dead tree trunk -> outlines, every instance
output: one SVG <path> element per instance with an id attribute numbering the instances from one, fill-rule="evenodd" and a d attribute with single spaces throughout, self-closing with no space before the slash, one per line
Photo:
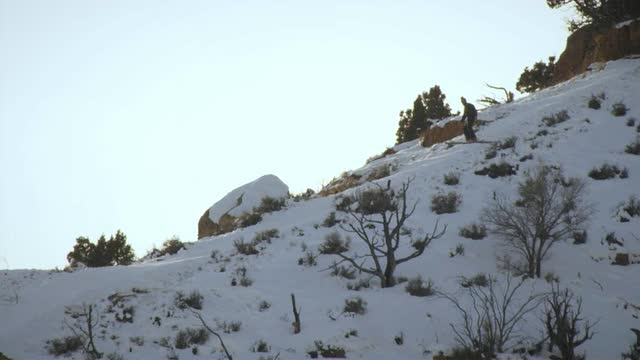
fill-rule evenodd
<path id="1" fill-rule="evenodd" d="M 300 315 L 299 311 L 296 306 L 295 296 L 292 292 L 291 296 L 292 306 L 293 310 L 294 318 L 295 319 L 292 325 L 293 325 L 294 330 L 294 334 L 297 334 L 301 332 L 301 328 Z"/>

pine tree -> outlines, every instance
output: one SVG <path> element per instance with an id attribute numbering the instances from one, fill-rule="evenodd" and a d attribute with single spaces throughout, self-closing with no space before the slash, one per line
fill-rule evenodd
<path id="1" fill-rule="evenodd" d="M 94 250 L 95 245 L 91 243 L 87 237 L 78 237 L 72 251 L 68 253 L 67 258 L 68 262 L 73 264 L 76 263 L 82 263 L 88 266 L 89 259 Z"/>
<path id="2" fill-rule="evenodd" d="M 439 85 L 434 85 L 429 91 L 422 94 L 423 101 L 426 108 L 426 118 L 429 119 L 441 120 L 452 115 L 450 106 L 445 102 L 446 96 L 441 90 Z"/>
<path id="3" fill-rule="evenodd" d="M 409 127 L 411 121 L 412 115 L 412 109 L 407 109 L 406 111 L 401 111 L 399 115 L 400 119 L 398 124 L 398 128 L 396 134 L 396 140 L 397 144 L 412 140 L 417 138 L 417 132 L 412 131 Z"/>
<path id="4" fill-rule="evenodd" d="M 118 230 L 115 236 L 111 236 L 110 240 L 107 243 L 107 249 L 108 257 L 111 263 L 111 265 L 115 264 L 120 265 L 128 265 L 132 263 L 135 259 L 135 255 L 130 245 L 126 244 L 126 235 L 119 230 Z"/>

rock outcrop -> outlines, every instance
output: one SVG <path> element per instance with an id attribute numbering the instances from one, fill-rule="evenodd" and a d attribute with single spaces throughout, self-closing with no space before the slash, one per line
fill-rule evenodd
<path id="1" fill-rule="evenodd" d="M 198 239 L 202 238 L 226 233 L 237 229 L 237 221 L 239 217 L 246 213 L 250 213 L 261 204 L 262 199 L 266 197 L 277 199 L 287 198 L 289 191 L 288 186 L 282 182 L 279 178 L 274 175 L 265 175 L 252 182 L 239 187 L 229 193 L 204 212 L 200 218 L 198 224 Z"/>
<path id="2" fill-rule="evenodd" d="M 440 127 L 441 126 L 434 125 L 425 130 L 423 130 L 421 134 L 420 141 L 421 145 L 425 147 L 429 147 L 435 144 L 444 142 L 452 139 L 463 134 L 464 124 L 462 121 L 452 120 L 447 122 L 444 126 Z"/>
<path id="3" fill-rule="evenodd" d="M 626 56 L 640 54 L 640 20 L 629 22 L 603 30 L 590 26 L 586 26 L 576 31 L 568 37 L 566 48 L 559 58 L 555 66 L 555 72 L 553 80 L 554 84 L 567 80 L 586 71 L 592 63 L 603 62 L 619 59 Z"/>

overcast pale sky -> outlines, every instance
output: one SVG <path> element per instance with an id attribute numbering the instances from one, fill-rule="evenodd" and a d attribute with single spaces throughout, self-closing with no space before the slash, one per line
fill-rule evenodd
<path id="1" fill-rule="evenodd" d="M 96 237 L 123 229 L 139 257 L 175 233 L 184 241 L 196 240 L 198 218 L 209 206 L 236 187 L 269 172 L 278 176 L 295 192 L 318 188 L 345 170 L 361 166 L 367 158 L 394 144 L 399 111 L 411 106 L 417 94 L 439 83 L 453 109 L 460 109 L 459 96 L 474 100 L 489 92 L 484 83 L 513 87 L 524 67 L 562 51 L 568 33 L 563 19 L 570 15 L 569 10 L 549 10 L 544 0 L 495 0 L 483 1 L 379 0 L 265 1 L 251 0 L 207 1 L 119 0 L 0 0 L 0 268 L 49 268 L 66 265 L 66 256 L 78 236 Z"/>

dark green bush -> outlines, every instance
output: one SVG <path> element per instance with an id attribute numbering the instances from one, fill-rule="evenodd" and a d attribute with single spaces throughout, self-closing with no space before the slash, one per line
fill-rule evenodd
<path id="1" fill-rule="evenodd" d="M 627 121 L 626 125 L 629 127 L 634 127 L 636 123 L 636 119 L 634 118 L 628 118 Z"/>
<path id="2" fill-rule="evenodd" d="M 253 212 L 251 213 L 245 212 L 240 216 L 239 221 L 240 227 L 244 228 L 247 227 L 258 224 L 262 219 L 262 218 L 261 214 Z"/>
<path id="3" fill-rule="evenodd" d="M 587 175 L 595 180 L 604 180 L 613 178 L 617 177 L 624 178 L 628 177 L 628 170 L 625 168 L 621 170 L 617 165 L 613 165 L 606 163 L 597 168 L 593 168 Z"/>
<path id="4" fill-rule="evenodd" d="M 516 136 L 512 136 L 510 137 L 505 139 L 501 141 L 498 145 L 498 146 L 501 150 L 505 150 L 510 148 L 514 148 L 517 141 L 517 137 Z"/>
<path id="5" fill-rule="evenodd" d="M 78 237 L 72 251 L 67 255 L 67 259 L 72 266 L 82 263 L 89 267 L 100 267 L 118 265 L 130 265 L 135 259 L 135 255 L 133 250 L 129 244 L 127 244 L 127 239 L 125 234 L 118 230 L 114 236 L 112 235 L 108 241 L 103 234 L 94 245 L 87 237 Z"/>
<path id="6" fill-rule="evenodd" d="M 485 225 L 472 223 L 464 226 L 459 229 L 459 235 L 462 237 L 471 239 L 475 240 L 479 240 L 485 238 L 487 234 L 486 227 Z"/>
<path id="7" fill-rule="evenodd" d="M 485 153 L 485 160 L 489 160 L 495 158 L 497 155 L 497 147 L 496 145 L 492 145 Z"/>
<path id="8" fill-rule="evenodd" d="M 620 102 L 613 104 L 611 112 L 614 116 L 618 117 L 626 115 L 627 111 L 629 110 L 624 103 Z"/>
<path id="9" fill-rule="evenodd" d="M 432 196 L 431 203 L 431 210 L 437 214 L 448 214 L 457 212 L 459 207 L 462 202 L 462 196 L 457 193 L 452 191 L 446 194 L 436 194 Z"/>
<path id="10" fill-rule="evenodd" d="M 474 171 L 474 174 L 484 176 L 488 176 L 493 179 L 500 177 L 515 175 L 517 174 L 517 166 L 510 165 L 510 164 L 504 161 L 498 164 L 492 164 L 488 167 L 478 170 Z"/>
<path id="11" fill-rule="evenodd" d="M 640 155 L 640 138 L 635 138 L 637 139 L 633 142 L 625 146 L 625 152 L 631 154 L 636 155 Z"/>
<path id="12" fill-rule="evenodd" d="M 256 341 L 252 347 L 249 349 L 253 352 L 261 353 L 265 353 L 269 352 L 271 348 L 268 344 L 268 343 L 261 339 L 257 341 Z"/>
<path id="13" fill-rule="evenodd" d="M 314 349 L 306 351 L 310 358 L 315 359 L 319 357 L 326 358 L 346 358 L 346 353 L 344 348 L 337 346 L 329 345 L 331 344 L 326 345 L 321 341 L 315 341 L 314 345 Z"/>
<path id="14" fill-rule="evenodd" d="M 173 237 L 164 241 L 162 249 L 160 251 L 160 255 L 172 255 L 177 253 L 182 249 L 187 249 L 177 236 L 173 236 Z"/>
<path id="15" fill-rule="evenodd" d="M 444 175 L 444 181 L 443 181 L 445 185 L 453 186 L 459 184 L 459 175 L 455 173 L 451 172 L 449 173 Z"/>
<path id="16" fill-rule="evenodd" d="M 555 56 L 550 56 L 546 64 L 542 61 L 537 62 L 531 67 L 533 68 L 526 67 L 520 76 L 516 86 L 517 90 L 522 93 L 529 93 L 546 88 L 552 85 L 552 81 L 555 69 Z"/>
<path id="17" fill-rule="evenodd" d="M 588 103 L 588 107 L 591 109 L 593 109 L 597 110 L 601 108 L 601 102 L 599 98 L 593 95 L 592 96 Z"/>
<path id="18" fill-rule="evenodd" d="M 284 208 L 285 204 L 285 198 L 275 198 L 268 196 L 266 196 L 261 199 L 261 203 L 258 208 L 254 208 L 254 212 L 262 214 L 267 213 L 279 211 Z"/>
<path id="19" fill-rule="evenodd" d="M 424 297 L 431 296 L 435 294 L 433 287 L 433 283 L 430 279 L 425 282 L 419 274 L 416 278 L 410 279 L 405 287 L 405 291 L 411 295 L 419 297 Z"/>

